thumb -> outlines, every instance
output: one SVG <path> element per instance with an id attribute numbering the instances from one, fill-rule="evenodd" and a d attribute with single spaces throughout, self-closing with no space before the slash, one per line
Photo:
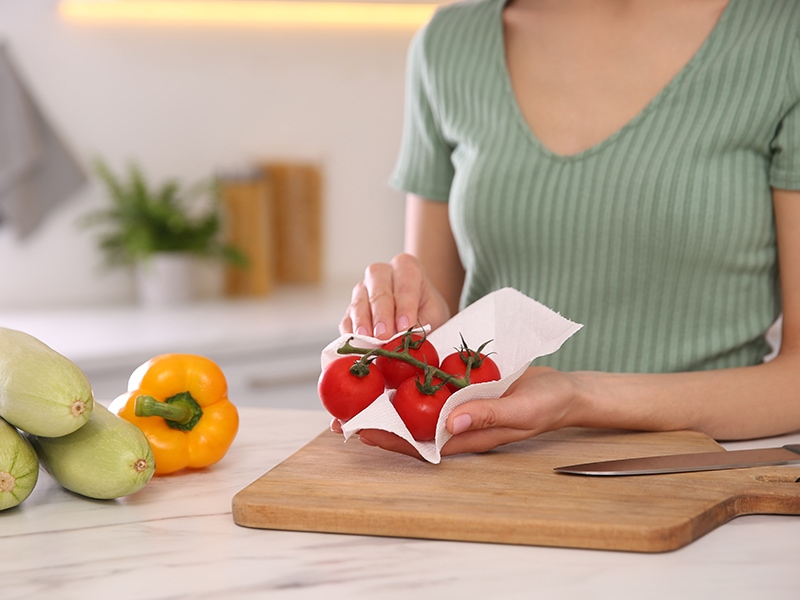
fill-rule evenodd
<path id="1" fill-rule="evenodd" d="M 516 395 L 509 395 L 498 398 L 471 400 L 453 409 L 447 419 L 447 430 L 454 435 L 467 431 L 472 431 L 492 429 L 506 429 L 539 433 L 545 430 L 541 427 L 546 423 L 553 423 L 547 419 L 539 405 Z"/>
<path id="2" fill-rule="evenodd" d="M 447 428 L 454 436 L 442 447 L 442 456 L 463 453 L 486 452 L 503 445 L 530 437 L 532 432 L 513 426 L 513 413 L 508 411 L 506 403 L 496 400 L 473 400 L 455 409 L 448 417 Z"/>
<path id="3" fill-rule="evenodd" d="M 447 429 L 454 435 L 470 430 L 483 429 L 490 428 L 502 424 L 498 410 L 498 401 L 475 400 L 458 407 L 448 416 L 447 423 Z"/>

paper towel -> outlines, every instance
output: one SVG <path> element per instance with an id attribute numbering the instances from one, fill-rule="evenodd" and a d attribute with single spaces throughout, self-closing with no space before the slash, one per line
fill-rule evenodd
<path id="1" fill-rule="evenodd" d="M 413 445 L 424 459 L 432 463 L 440 463 L 441 457 L 440 450 L 452 435 L 445 428 L 446 418 L 455 407 L 469 400 L 498 398 L 524 373 L 532 360 L 557 351 L 565 341 L 580 329 L 582 325 L 569 320 L 540 303 L 511 288 L 503 288 L 476 301 L 427 336 L 442 358 L 459 348 L 462 336 L 470 348 L 474 349 L 490 339 L 483 352 L 491 353 L 501 372 L 502 380 L 470 385 L 452 394 L 440 414 L 434 441 L 422 442 L 414 440 L 392 405 L 393 390 L 384 393 L 366 409 L 341 425 L 346 440 L 361 429 L 379 429 L 395 433 Z M 322 368 L 340 356 L 336 351 L 353 337 L 352 345 L 364 348 L 378 348 L 387 341 L 367 336 L 345 334 L 330 343 L 321 354 Z"/>

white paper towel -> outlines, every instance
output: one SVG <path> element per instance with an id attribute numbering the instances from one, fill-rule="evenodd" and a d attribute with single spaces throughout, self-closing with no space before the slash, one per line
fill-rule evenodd
<path id="1" fill-rule="evenodd" d="M 460 346 L 462 336 L 470 348 L 475 349 L 486 341 L 491 340 L 483 352 L 491 352 L 502 374 L 501 380 L 467 386 L 451 395 L 440 414 L 435 440 L 424 442 L 415 441 L 391 404 L 393 391 L 386 392 L 366 409 L 342 425 L 345 439 L 362 429 L 379 429 L 395 433 L 413 445 L 424 459 L 432 463 L 439 463 L 441 459 L 440 450 L 452 435 L 445 428 L 446 417 L 455 407 L 469 400 L 498 398 L 523 374 L 533 359 L 556 352 L 565 341 L 583 326 L 571 321 L 538 302 L 511 288 L 504 288 L 483 297 L 459 313 L 428 336 L 442 359 Z M 345 334 L 332 342 L 323 350 L 321 358 L 322 368 L 341 355 L 336 352 L 348 339 L 353 338 L 352 345 L 365 348 L 377 348 L 387 342 L 373 337 Z"/>

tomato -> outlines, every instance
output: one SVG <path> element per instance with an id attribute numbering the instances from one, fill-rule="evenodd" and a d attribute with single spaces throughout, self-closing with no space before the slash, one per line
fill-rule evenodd
<path id="1" fill-rule="evenodd" d="M 368 406 L 384 392 L 385 384 L 383 375 L 375 365 L 368 365 L 361 363 L 358 357 L 344 356 L 329 363 L 321 373 L 318 383 L 318 393 L 321 401 L 326 410 L 333 416 L 344 421 L 349 420 Z"/>
<path id="2" fill-rule="evenodd" d="M 471 350 L 463 350 L 452 353 L 444 358 L 440 366 L 441 370 L 458 378 L 464 378 L 466 371 L 467 361 L 470 356 L 474 362 L 470 370 L 469 383 L 471 384 L 497 380 L 501 379 L 500 371 L 496 364 L 491 358 L 484 354 Z M 448 387 L 454 392 L 460 388 L 451 383 L 447 383 Z"/>
<path id="3" fill-rule="evenodd" d="M 405 379 L 397 389 L 392 402 L 398 414 L 415 440 L 420 441 L 429 441 L 435 438 L 437 422 L 442 408 L 451 394 L 450 390 L 445 386 L 437 387 L 442 383 L 434 381 L 435 386 L 431 394 L 423 392 L 418 386 L 419 377 Z"/>
<path id="4" fill-rule="evenodd" d="M 410 336 L 408 354 L 413 358 L 433 367 L 439 367 L 439 358 L 437 350 L 431 342 L 421 335 L 415 334 L 408 334 L 390 342 L 383 344 L 382 349 L 399 352 L 403 350 L 406 337 Z M 379 356 L 376 360 L 376 364 L 383 374 L 388 388 L 396 389 L 407 379 L 423 374 L 423 370 L 401 359 Z"/>

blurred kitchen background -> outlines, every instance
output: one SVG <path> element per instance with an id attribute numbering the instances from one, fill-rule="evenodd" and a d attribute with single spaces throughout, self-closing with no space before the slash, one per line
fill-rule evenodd
<path id="1" fill-rule="evenodd" d="M 418 24 L 373 25 L 295 24 L 154 21 L 148 22 L 92 21 L 65 17 L 57 0 L 0 0 L 0 45 L 13 73 L 47 126 L 86 177 L 84 183 L 62 173 L 62 186 L 51 189 L 42 213 L 24 228 L 7 209 L 0 224 L 0 325 L 28 331 L 78 363 L 89 374 L 99 398 L 123 392 L 127 374 L 142 361 L 158 353 L 177 351 L 205 354 L 220 361 L 230 378 L 232 399 L 246 403 L 317 408 L 314 390 L 320 349 L 334 337 L 351 288 L 369 262 L 388 259 L 402 248 L 403 196 L 387 185 L 401 135 L 406 49 Z M 178 306 L 142 306 L 131 268 L 106 269 L 94 233 L 78 225 L 84 214 L 108 205 L 108 196 L 91 165 L 98 158 L 120 172 L 134 161 L 154 184 L 172 178 L 188 184 L 222 173 L 240 173 L 260 164 L 309 164 L 319 172 L 319 240 L 320 272 L 314 281 L 277 283 L 268 293 L 231 296 L 211 285 L 197 299 Z M 8 178 L 16 140 L 0 130 L 0 185 Z M 10 86 L 8 79 L 0 81 L 0 103 Z"/>

